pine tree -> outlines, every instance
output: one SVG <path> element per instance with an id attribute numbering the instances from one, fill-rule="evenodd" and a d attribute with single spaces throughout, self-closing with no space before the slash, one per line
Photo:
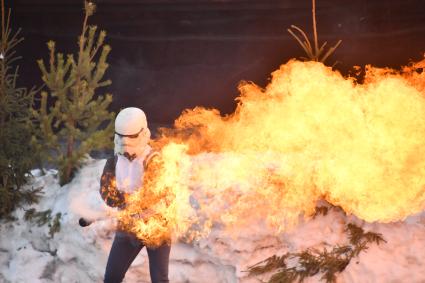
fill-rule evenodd
<path id="1" fill-rule="evenodd" d="M 15 55 L 14 48 L 24 40 L 20 35 L 20 30 L 13 32 L 10 27 L 10 18 L 11 12 L 10 8 L 6 17 L 5 13 L 4 0 L 1 0 L 1 31 L 0 54 L 0 218 L 6 217 L 18 206 L 24 202 L 30 203 L 37 200 L 37 191 L 29 190 L 23 186 L 28 180 L 27 178 L 34 163 L 34 150 L 31 146 L 30 142 L 31 136 L 31 125 L 30 121 L 31 113 L 31 106 L 35 92 L 34 88 L 30 90 L 17 86 L 18 73 L 19 69 L 16 65 L 16 61 L 20 58 Z"/>
<path id="2" fill-rule="evenodd" d="M 73 55 L 69 55 L 65 59 L 62 53 L 56 53 L 54 42 L 50 40 L 47 44 L 50 54 L 47 68 L 43 60 L 39 60 L 38 64 L 42 74 L 42 79 L 49 90 L 41 92 L 41 105 L 39 110 L 34 112 L 35 118 L 41 129 L 33 139 L 43 159 L 56 165 L 59 170 L 60 181 L 61 185 L 68 183 L 72 178 L 75 172 L 84 162 L 85 156 L 92 150 L 106 149 L 111 147 L 114 113 L 107 111 L 113 97 L 109 94 L 103 95 L 96 95 L 96 89 L 112 84 L 110 80 L 102 80 L 108 65 L 106 60 L 111 48 L 104 43 L 106 31 L 97 32 L 97 26 L 87 26 L 88 18 L 94 13 L 95 4 L 85 1 L 85 13 L 82 31 L 78 41 L 78 51 L 76 61 Z M 53 105 L 48 109 L 48 102 L 53 101 Z"/>

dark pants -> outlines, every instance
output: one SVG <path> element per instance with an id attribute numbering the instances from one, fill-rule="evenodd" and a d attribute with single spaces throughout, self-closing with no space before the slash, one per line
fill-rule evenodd
<path id="1" fill-rule="evenodd" d="M 133 261 L 144 246 L 143 243 L 132 234 L 120 231 L 117 231 L 112 245 L 107 264 L 104 279 L 104 283 L 117 283 L 122 282 L 127 271 Z M 171 247 L 165 244 L 155 249 L 147 248 L 147 251 L 149 259 L 149 263 L 150 275 L 152 283 L 169 282 L 168 275 L 168 270 L 169 256 Z"/>

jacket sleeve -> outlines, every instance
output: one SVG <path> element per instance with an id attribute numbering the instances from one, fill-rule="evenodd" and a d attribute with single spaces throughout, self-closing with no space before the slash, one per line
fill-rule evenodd
<path id="1" fill-rule="evenodd" d="M 102 198 L 108 206 L 113 207 L 117 207 L 121 209 L 125 208 L 125 193 L 118 190 L 116 186 L 115 171 L 115 158 L 109 158 L 106 163 L 100 180 L 100 194 Z"/>

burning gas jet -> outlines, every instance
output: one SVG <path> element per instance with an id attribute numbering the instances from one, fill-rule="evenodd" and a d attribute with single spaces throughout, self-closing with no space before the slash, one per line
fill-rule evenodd
<path id="1" fill-rule="evenodd" d="M 237 109 L 233 114 L 223 117 L 218 110 L 199 108 L 185 111 L 176 121 L 174 129 L 163 129 L 161 137 L 153 142 L 161 155 L 145 174 L 144 187 L 131 197 L 128 208 L 118 213 L 118 217 L 130 231 L 134 232 L 148 244 L 155 245 L 171 236 L 189 240 L 207 235 L 215 224 L 232 233 L 243 227 L 247 227 L 261 223 L 272 232 L 279 233 L 293 227 L 301 217 L 308 217 L 314 212 L 317 201 L 323 199 L 366 221 L 388 222 L 401 220 L 412 214 L 422 211 L 425 206 L 425 74 L 419 71 L 425 64 L 425 60 L 400 71 L 368 67 L 364 83 L 358 83 L 355 78 L 347 78 L 318 62 L 302 62 L 291 60 L 272 73 L 272 79 L 265 89 L 251 83 L 243 83 L 239 86 L 240 94 Z M 148 219 L 141 219 L 133 216 L 147 208 L 157 213 Z"/>

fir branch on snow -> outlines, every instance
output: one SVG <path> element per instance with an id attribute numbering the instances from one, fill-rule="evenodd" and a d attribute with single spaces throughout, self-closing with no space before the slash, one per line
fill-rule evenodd
<path id="1" fill-rule="evenodd" d="M 285 264 L 286 259 L 291 255 L 287 254 L 280 257 L 275 255 L 272 256 L 263 261 L 260 262 L 248 268 L 251 275 L 258 275 L 272 271 L 279 268 L 286 268 L 286 262 Z"/>
<path id="2" fill-rule="evenodd" d="M 43 225 L 47 224 L 49 228 L 49 234 L 52 239 L 54 235 L 54 234 L 60 231 L 60 220 L 62 215 L 60 212 L 56 213 L 54 217 L 52 217 L 52 212 L 50 209 L 43 211 L 37 211 L 33 208 L 26 210 L 25 214 L 24 215 L 24 220 L 29 221 L 35 223 L 39 227 L 43 226 Z"/>
<path id="3" fill-rule="evenodd" d="M 60 231 L 61 225 L 60 221 L 62 216 L 63 215 L 59 212 L 60 213 L 56 213 L 54 218 L 52 219 L 48 225 L 49 229 L 49 234 L 52 239 L 54 235 L 54 234 Z"/>
<path id="4" fill-rule="evenodd" d="M 348 231 L 350 243 L 354 246 L 358 246 L 359 245 L 363 243 L 361 242 L 372 243 L 374 242 L 379 245 L 380 243 L 384 242 L 386 243 L 381 234 L 368 231 L 366 234 L 362 228 L 351 223 L 349 223 L 346 228 L 347 233 Z"/>
<path id="5" fill-rule="evenodd" d="M 330 209 L 329 207 L 325 206 L 319 206 L 315 208 L 315 211 L 312 217 L 315 218 L 319 215 L 321 215 L 326 216 L 328 213 Z"/>
<path id="6" fill-rule="evenodd" d="M 333 210 L 345 214 L 344 210 L 339 206 L 336 206 L 326 202 L 326 205 L 321 205 L 316 207 L 314 212 L 312 216 L 313 219 L 320 215 L 326 216 L 329 212 L 329 211 Z"/>
<path id="7" fill-rule="evenodd" d="M 280 283 L 301 282 L 308 277 L 321 273 L 322 275 L 321 279 L 328 283 L 335 282 L 337 274 L 343 271 L 354 257 L 358 256 L 360 252 L 367 249 L 367 244 L 372 243 L 380 244 L 385 241 L 381 234 L 372 232 L 365 232 L 362 228 L 350 223 L 345 230 L 348 234 L 350 245 L 336 246 L 329 251 L 326 248 L 322 251 L 310 249 L 297 253 L 287 253 L 281 256 L 274 255 L 252 266 L 248 267 L 249 276 L 256 276 L 276 271 L 269 279 L 268 283 Z M 287 259 L 296 259 L 297 266 L 288 266 Z"/>

